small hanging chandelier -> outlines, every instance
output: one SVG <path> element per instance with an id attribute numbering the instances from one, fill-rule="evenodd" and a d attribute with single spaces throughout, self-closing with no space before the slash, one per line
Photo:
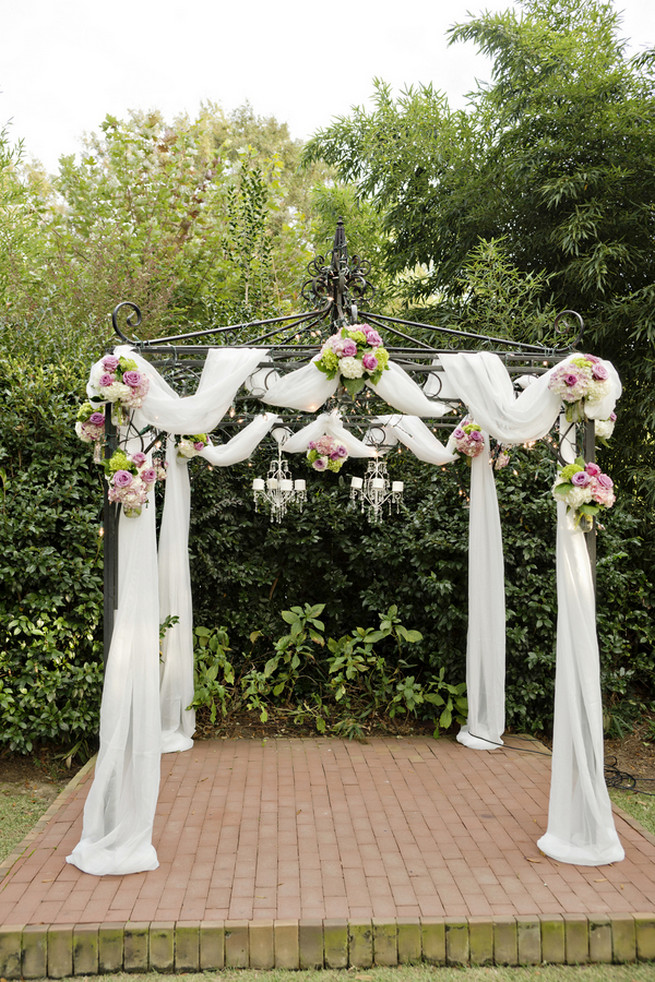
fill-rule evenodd
<path id="1" fill-rule="evenodd" d="M 369 460 L 364 478 L 354 476 L 351 480 L 350 500 L 353 506 L 360 504 L 362 512 L 368 510 L 368 518 L 371 523 L 378 523 L 381 519 L 383 506 L 388 503 L 389 513 L 395 503 L 398 511 L 402 498 L 404 486 L 403 481 L 394 481 L 390 483 L 385 462 L 377 456 Z"/>
<path id="2" fill-rule="evenodd" d="M 306 483 L 304 479 L 293 480 L 288 464 L 282 456 L 282 441 L 278 445 L 277 457 L 270 462 L 266 479 L 258 478 L 253 479 L 253 495 L 255 506 L 255 511 L 270 509 L 270 518 L 271 522 L 281 523 L 289 507 L 296 507 L 301 512 L 306 501 Z"/>

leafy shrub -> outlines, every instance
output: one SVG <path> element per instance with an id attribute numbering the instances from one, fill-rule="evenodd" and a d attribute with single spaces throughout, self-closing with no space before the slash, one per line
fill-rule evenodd
<path id="1" fill-rule="evenodd" d="M 5 355 L 0 361 L 0 478 L 2 482 L 0 505 L 0 703 L 2 714 L 0 744 L 25 754 L 41 743 L 54 742 L 68 746 L 93 740 L 97 728 L 101 687 L 102 551 L 98 534 L 102 487 L 99 472 L 74 434 L 74 421 L 87 369 L 70 365 L 29 365 Z"/>

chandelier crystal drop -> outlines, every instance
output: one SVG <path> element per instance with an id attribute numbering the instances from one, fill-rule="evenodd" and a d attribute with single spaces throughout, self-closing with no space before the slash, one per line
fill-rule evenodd
<path id="1" fill-rule="evenodd" d="M 281 523 L 286 514 L 289 507 L 294 507 L 302 512 L 306 499 L 306 483 L 304 479 L 293 480 L 287 461 L 282 456 L 281 447 L 279 443 L 277 457 L 270 462 L 266 479 L 255 478 L 252 485 L 255 511 L 264 510 L 270 510 L 270 521 Z"/>
<path id="2" fill-rule="evenodd" d="M 351 480 L 350 500 L 353 506 L 360 505 L 362 512 L 368 510 L 368 518 L 370 522 L 377 523 L 381 521 L 383 506 L 387 504 L 390 513 L 394 504 L 398 512 L 402 498 L 404 486 L 402 481 L 389 481 L 386 465 L 384 461 L 377 456 L 369 460 L 364 478 L 354 476 Z"/>

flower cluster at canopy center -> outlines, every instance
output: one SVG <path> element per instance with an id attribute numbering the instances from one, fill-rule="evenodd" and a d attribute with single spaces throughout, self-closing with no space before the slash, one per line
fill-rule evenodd
<path id="1" fill-rule="evenodd" d="M 360 324 L 341 328 L 324 342 L 318 357 L 314 363 L 316 367 L 331 379 L 339 375 L 344 385 L 352 396 L 361 390 L 367 381 L 378 384 L 384 370 L 388 368 L 389 356 L 383 345 L 381 335 L 368 324 Z"/>
<path id="2" fill-rule="evenodd" d="M 314 470 L 321 471 L 329 470 L 334 472 L 338 472 L 348 457 L 347 448 L 333 437 L 325 435 L 314 441 L 310 441 L 308 445 L 307 459 L 308 463 Z"/>

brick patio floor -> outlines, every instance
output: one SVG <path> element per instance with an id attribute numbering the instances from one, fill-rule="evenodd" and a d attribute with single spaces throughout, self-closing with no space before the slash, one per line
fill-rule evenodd
<path id="1" fill-rule="evenodd" d="M 655 957 L 655 840 L 622 813 L 616 815 L 617 829 L 627 855 L 623 862 L 604 867 L 578 867 L 555 862 L 540 853 L 535 842 L 546 829 L 550 767 L 549 757 L 517 750 L 471 751 L 446 738 L 374 738 L 365 743 L 316 738 L 199 741 L 189 753 L 165 755 L 153 838 L 161 866 L 155 872 L 95 878 L 65 863 L 65 857 L 80 838 L 83 806 L 92 775 L 90 768 L 65 790 L 0 882 L 0 975 L 12 978 L 8 937 L 20 929 L 28 939 L 46 925 L 54 940 L 57 931 L 109 925 L 217 925 L 234 922 L 239 925 L 321 925 L 325 954 L 329 925 L 421 925 L 436 923 L 481 925 L 533 923 L 585 924 L 587 957 L 593 956 L 591 924 L 610 926 L 604 951 L 617 961 L 611 922 L 628 924 L 637 957 Z M 49 964 L 46 954 L 28 955 L 37 969 Z"/>

